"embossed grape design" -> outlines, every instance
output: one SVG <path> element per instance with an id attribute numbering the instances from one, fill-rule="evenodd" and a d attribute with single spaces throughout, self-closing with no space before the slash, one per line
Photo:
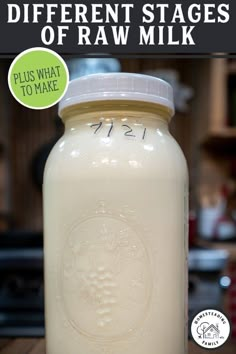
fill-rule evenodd
<path id="1" fill-rule="evenodd" d="M 110 271 L 109 273 L 104 266 L 99 266 L 95 272 L 91 272 L 86 275 L 86 283 L 90 298 L 96 306 L 97 321 L 97 325 L 100 327 L 108 326 L 107 325 L 112 322 L 112 307 L 116 304 L 117 300 L 115 296 L 115 289 L 117 286 L 113 279 L 113 275 Z"/>
<path id="2" fill-rule="evenodd" d="M 149 263 L 142 243 L 133 229 L 122 220 L 109 217 L 103 215 L 98 217 L 88 219 L 81 223 L 71 231 L 63 257 L 63 266 L 62 279 L 64 307 L 68 318 L 73 327 L 85 334 L 91 335 L 100 338 L 107 339 L 120 336 L 124 333 L 132 331 L 142 319 L 145 313 L 145 309 L 148 303 L 150 290 Z"/>

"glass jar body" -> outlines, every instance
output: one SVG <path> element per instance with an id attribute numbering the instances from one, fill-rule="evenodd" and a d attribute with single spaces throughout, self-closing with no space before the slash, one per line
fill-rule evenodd
<path id="1" fill-rule="evenodd" d="M 187 172 L 185 160 L 179 147 L 168 131 L 167 121 L 159 114 L 121 107 L 113 110 L 100 108 L 92 112 L 75 113 L 65 120 L 66 126 L 65 133 L 52 150 L 46 165 L 44 179 L 44 224 L 47 354 L 157 354 L 186 354 L 187 288 L 187 236 L 186 232 L 187 218 Z"/>

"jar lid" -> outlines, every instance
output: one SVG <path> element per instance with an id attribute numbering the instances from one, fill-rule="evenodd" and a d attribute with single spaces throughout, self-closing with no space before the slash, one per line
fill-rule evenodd
<path id="1" fill-rule="evenodd" d="M 59 104 L 59 116 L 65 108 L 78 104 L 95 101 L 114 100 L 128 100 L 148 102 L 163 106 L 169 109 L 173 115 L 174 111 L 173 89 L 168 83 L 161 79 L 147 75 L 127 73 L 104 73 L 100 74 L 94 74 L 81 77 L 70 82 L 66 93 Z"/>

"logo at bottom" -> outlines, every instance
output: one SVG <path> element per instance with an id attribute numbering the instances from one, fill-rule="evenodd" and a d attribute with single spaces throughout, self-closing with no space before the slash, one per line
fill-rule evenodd
<path id="1" fill-rule="evenodd" d="M 202 347 L 206 349 L 213 349 L 217 348 L 221 346 L 226 342 L 229 337 L 230 333 L 230 325 L 229 321 L 225 315 L 221 312 L 213 309 L 208 309 L 198 313 L 193 319 L 191 325 L 191 331 L 192 337 L 197 344 Z"/>

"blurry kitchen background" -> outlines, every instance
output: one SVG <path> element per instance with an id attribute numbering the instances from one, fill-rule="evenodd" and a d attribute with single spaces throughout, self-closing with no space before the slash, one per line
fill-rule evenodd
<path id="1" fill-rule="evenodd" d="M 171 131 L 181 146 L 187 159 L 190 177 L 189 258 L 189 315 L 191 319 L 194 314 L 202 309 L 211 308 L 222 309 L 232 321 L 232 337 L 236 337 L 236 60 L 224 59 L 123 59 L 89 59 L 67 58 L 71 79 L 88 73 L 121 71 L 148 74 L 164 78 L 174 86 L 177 113 L 171 124 Z M 42 197 L 41 187 L 44 164 L 50 150 L 63 131 L 63 126 L 57 115 L 57 107 L 39 111 L 30 110 L 20 105 L 11 97 L 7 84 L 7 73 L 11 60 L 1 58 L 0 63 L 0 336 L 21 336 L 28 335 L 35 336 L 44 334 L 43 298 L 43 266 Z"/>

